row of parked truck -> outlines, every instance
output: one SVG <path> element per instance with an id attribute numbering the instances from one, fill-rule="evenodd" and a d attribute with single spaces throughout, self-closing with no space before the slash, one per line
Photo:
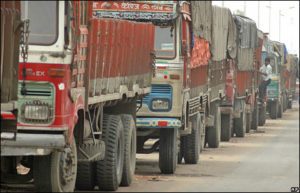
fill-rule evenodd
<path id="1" fill-rule="evenodd" d="M 12 179 L 26 182 L 33 179 L 37 191 L 56 191 L 93 190 L 96 185 L 101 190 L 115 190 L 120 186 L 130 186 L 135 172 L 136 153 L 151 153 L 159 150 L 159 167 L 162 173 L 169 174 L 175 172 L 177 163 L 197 164 L 200 152 L 206 147 L 218 148 L 221 141 L 228 141 L 233 137 L 243 137 L 251 129 L 256 130 L 265 123 L 266 113 L 273 119 L 280 118 L 287 108 L 291 108 L 298 75 L 298 59 L 296 55 L 288 54 L 284 44 L 269 39 L 267 34 L 258 29 L 255 22 L 249 18 L 239 15 L 233 15 L 229 9 L 211 5 L 211 1 L 20 1 L 1 1 L 1 183 L 11 183 Z M 261 76 L 258 72 L 266 57 L 271 58 L 272 80 L 267 89 L 264 101 L 258 100 L 259 87 Z M 27 174 L 19 174 L 17 168 L 20 164 L 30 169 Z M 150 139 L 156 139 L 150 148 L 144 144 Z"/>

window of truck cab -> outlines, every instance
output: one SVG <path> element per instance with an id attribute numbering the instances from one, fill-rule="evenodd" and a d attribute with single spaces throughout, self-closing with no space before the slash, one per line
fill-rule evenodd
<path id="1" fill-rule="evenodd" d="M 156 58 L 165 59 L 174 59 L 176 56 L 176 39 L 175 41 L 176 35 L 176 29 L 175 25 L 171 25 L 165 26 L 155 25 L 155 41 L 154 46 L 156 57 Z"/>
<path id="2" fill-rule="evenodd" d="M 52 45 L 57 42 L 58 36 L 58 1 L 21 1 L 21 7 L 22 19 L 30 19 L 29 28 L 29 38 L 28 40 L 30 45 Z"/>

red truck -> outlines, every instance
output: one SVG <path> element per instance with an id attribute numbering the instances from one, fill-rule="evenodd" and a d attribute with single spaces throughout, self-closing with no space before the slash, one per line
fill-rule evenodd
<path id="1" fill-rule="evenodd" d="M 291 109 L 292 107 L 292 101 L 294 100 L 295 96 L 299 95 L 299 91 L 296 93 L 297 88 L 299 90 L 299 85 L 296 85 L 296 79 L 299 78 L 299 65 L 298 58 L 296 54 L 287 54 L 287 60 L 286 67 L 287 71 L 286 72 L 286 91 L 287 95 L 286 102 L 286 108 Z"/>
<path id="2" fill-rule="evenodd" d="M 102 18 L 99 14 L 99 10 L 104 8 L 112 12 L 109 8 L 113 6 L 113 2 L 89 1 L 49 1 L 39 2 L 21 1 L 21 8 L 22 18 L 30 19 L 30 29 L 28 59 L 26 63 L 20 60 L 20 71 L 18 89 L 18 123 L 15 139 L 11 139 L 9 132 L 1 132 L 1 167 L 4 159 L 7 164 L 15 163 L 14 170 L 19 162 L 30 170 L 27 175 L 33 176 L 36 189 L 40 191 L 72 192 L 75 188 L 89 190 L 98 185 L 101 190 L 116 190 L 120 184 L 126 186 L 130 185 L 135 170 L 136 132 L 135 120 L 137 105 L 135 101 L 151 91 L 152 66 L 153 60 L 154 36 L 154 26 L 150 23 L 108 18 Z M 120 5 L 126 7 L 128 2 L 123 1 Z M 14 174 L 13 170 L 6 172 Z"/>
<path id="3" fill-rule="evenodd" d="M 258 30 L 254 21 L 244 16 L 234 15 L 234 25 L 231 26 L 236 29 L 235 39 L 236 55 L 233 55 L 230 60 L 230 69 L 226 75 L 227 77 L 226 98 L 223 102 L 223 105 L 227 105 L 229 109 L 232 105 L 232 125 L 231 133 L 222 128 L 222 139 L 227 142 L 230 138 L 229 135 L 234 136 L 234 132 L 237 137 L 244 137 L 245 133 L 252 129 L 257 129 L 259 112 L 257 99 L 258 95 L 259 80 L 260 76 L 257 72 L 261 64 L 262 38 L 259 38 L 261 34 Z M 228 124 L 225 121 L 224 124 Z M 226 118 L 230 120 L 231 118 Z M 226 108 L 222 108 L 228 110 Z"/>

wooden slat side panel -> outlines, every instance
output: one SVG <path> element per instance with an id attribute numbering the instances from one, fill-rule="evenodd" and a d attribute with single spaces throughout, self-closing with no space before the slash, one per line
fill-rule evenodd
<path id="1" fill-rule="evenodd" d="M 129 90 L 133 90 L 133 85 L 139 83 L 139 87 L 146 87 L 150 85 L 150 81 L 144 81 L 144 76 L 136 76 L 153 73 L 152 72 L 151 62 L 152 64 L 151 52 L 153 52 L 154 44 L 154 26 L 150 23 L 146 23 L 104 18 L 98 18 L 94 19 L 90 19 L 90 29 L 88 46 L 89 54 L 88 61 L 89 69 L 88 76 L 90 84 L 89 89 L 89 95 L 90 97 L 108 94 L 118 93 L 120 89 L 120 85 L 126 85 Z M 147 82 L 147 86 L 144 86 L 145 82 Z"/>

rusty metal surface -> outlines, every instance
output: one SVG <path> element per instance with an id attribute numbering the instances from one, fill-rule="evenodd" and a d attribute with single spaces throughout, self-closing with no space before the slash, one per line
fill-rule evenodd
<path id="1" fill-rule="evenodd" d="M 154 26 L 150 23 L 145 23 L 104 18 L 99 18 L 95 19 L 90 19 L 91 23 L 89 27 L 88 44 L 89 53 L 88 54 L 88 62 L 89 70 L 88 75 L 90 80 L 89 92 L 89 96 L 93 96 L 108 93 L 119 92 L 117 84 L 125 84 L 130 89 L 133 84 L 139 84 L 141 88 L 143 85 L 138 83 L 144 79 L 140 78 L 131 78 L 131 82 L 127 81 L 129 77 L 138 76 L 151 73 L 152 65 L 152 59 L 151 52 L 153 52 L 154 42 Z M 107 90 L 99 89 L 99 87 L 104 86 L 108 89 L 110 83 L 114 86 L 115 90 Z"/>
<path id="2" fill-rule="evenodd" d="M 21 21 L 20 14 L 20 1 L 1 1 L 1 103 L 5 103 L 13 100 L 17 100 L 17 87 L 18 77 L 19 67 L 18 69 L 19 63 L 19 41 L 21 33 L 20 26 Z"/>
<path id="3" fill-rule="evenodd" d="M 191 71 L 190 75 L 191 77 L 191 82 L 190 87 L 193 88 L 204 85 L 207 83 L 207 73 L 208 73 L 207 69 L 208 69 L 207 65 L 201 65 L 203 66 L 199 66 L 195 68 L 192 68 Z"/>
<path id="4" fill-rule="evenodd" d="M 250 94 L 249 92 L 251 91 L 252 85 L 252 78 L 251 74 L 253 74 L 249 71 L 236 71 L 236 96 L 238 97 L 245 96 L 246 92 L 246 89 L 248 89 L 248 94 Z"/>
<path id="5" fill-rule="evenodd" d="M 209 65 L 209 73 L 210 83 L 209 87 L 211 88 L 222 83 L 226 84 L 226 72 L 228 71 L 229 67 L 229 65 L 226 60 L 221 60 L 223 61 L 211 61 Z"/>

